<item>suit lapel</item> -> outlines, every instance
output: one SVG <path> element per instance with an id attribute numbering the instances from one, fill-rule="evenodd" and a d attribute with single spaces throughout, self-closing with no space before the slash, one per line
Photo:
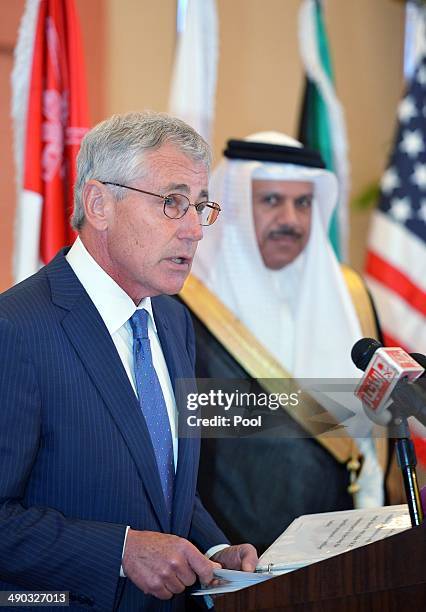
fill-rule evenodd
<path id="1" fill-rule="evenodd" d="M 56 257 L 48 271 L 53 302 L 69 311 L 62 321 L 64 330 L 100 394 L 126 443 L 135 463 L 148 495 L 162 528 L 165 532 L 169 531 L 167 514 L 155 457 L 149 433 L 138 402 L 114 344 L 97 310 L 63 256 Z"/>

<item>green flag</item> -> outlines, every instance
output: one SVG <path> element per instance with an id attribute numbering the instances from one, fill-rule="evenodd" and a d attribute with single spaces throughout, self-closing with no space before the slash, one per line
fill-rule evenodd
<path id="1" fill-rule="evenodd" d="M 344 261 L 347 250 L 347 228 L 348 165 L 346 150 L 346 133 L 342 110 L 335 93 L 333 71 L 320 0 L 304 0 L 300 12 L 300 49 L 307 76 L 306 81 L 299 127 L 299 139 L 306 145 L 318 151 L 322 156 L 327 168 L 336 173 L 339 181 L 339 199 L 329 227 L 329 237 L 338 258 Z"/>

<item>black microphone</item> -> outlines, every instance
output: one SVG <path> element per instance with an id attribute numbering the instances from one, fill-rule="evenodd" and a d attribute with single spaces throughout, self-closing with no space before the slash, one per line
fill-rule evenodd
<path id="1" fill-rule="evenodd" d="M 412 407 L 412 415 L 424 425 L 426 426 L 426 357 L 425 355 L 418 353 L 410 353 L 410 356 L 425 369 L 425 372 L 413 383 L 398 383 L 397 387 L 394 392 L 394 401 L 410 403 Z"/>
<path id="2" fill-rule="evenodd" d="M 353 347 L 351 351 L 351 357 L 353 362 L 359 370 L 365 371 L 366 368 L 376 350 L 384 346 L 378 341 L 376 339 L 365 337 L 356 342 Z"/>
<path id="3" fill-rule="evenodd" d="M 416 396 L 417 388 L 413 382 L 426 372 L 422 364 L 426 364 L 426 356 L 416 353 L 412 355 L 407 354 L 402 348 L 398 347 L 385 348 L 380 342 L 371 338 L 363 338 L 353 345 L 351 356 L 355 365 L 365 373 L 355 391 L 355 395 L 361 400 L 365 411 L 371 420 L 381 425 L 386 425 L 391 419 L 391 415 L 388 409 L 394 396 L 403 388 L 403 397 L 406 402 L 408 397 Z M 420 393 L 420 399 L 416 397 L 415 406 L 415 412 L 421 416 L 420 404 L 424 402 L 423 393 Z"/>
<path id="4" fill-rule="evenodd" d="M 390 424 L 390 431 L 396 439 L 396 449 L 399 466 L 401 469 L 412 525 L 420 525 L 423 520 L 423 513 L 415 468 L 417 461 L 406 418 L 413 415 L 426 426 L 426 390 L 422 387 L 426 381 L 424 377 L 426 368 L 426 356 L 418 353 L 408 354 L 401 348 L 385 348 L 376 340 L 364 337 L 353 346 L 351 353 L 352 360 L 357 367 L 366 371 L 354 394 L 361 399 L 364 410 L 371 420 L 381 425 Z"/>
<path id="5" fill-rule="evenodd" d="M 403 380 L 398 382 L 392 394 L 392 398 L 396 408 L 398 408 L 400 413 L 408 413 L 407 416 L 413 416 L 426 427 L 426 376 L 424 374 L 414 382 L 408 382 Z M 405 408 L 408 404 L 409 408 Z"/>
<path id="6" fill-rule="evenodd" d="M 426 377 L 426 356 L 420 353 L 410 353 L 410 356 L 425 369 L 425 372 L 421 375 L 420 379 Z"/>

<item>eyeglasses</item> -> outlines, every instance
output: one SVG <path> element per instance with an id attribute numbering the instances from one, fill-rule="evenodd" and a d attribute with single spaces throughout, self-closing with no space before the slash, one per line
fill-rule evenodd
<path id="1" fill-rule="evenodd" d="M 190 206 L 194 206 L 200 219 L 200 225 L 205 226 L 212 225 L 216 220 L 221 210 L 220 205 L 214 202 L 208 201 L 199 202 L 195 204 L 191 204 L 189 199 L 185 195 L 176 193 L 165 195 L 156 194 L 148 191 L 107 181 L 98 181 L 105 185 L 110 185 L 127 189 L 163 199 L 163 211 L 166 217 L 173 219 L 181 219 L 186 213 Z"/>

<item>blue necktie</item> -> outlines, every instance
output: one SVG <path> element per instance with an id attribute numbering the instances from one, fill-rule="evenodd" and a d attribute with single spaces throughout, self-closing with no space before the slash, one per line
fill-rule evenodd
<path id="1" fill-rule="evenodd" d="M 138 398 L 150 435 L 157 462 L 162 487 L 167 509 L 171 512 L 173 497 L 174 468 L 172 436 L 166 405 L 159 380 L 153 364 L 151 349 L 147 326 L 148 320 L 148 312 L 144 309 L 138 309 L 129 320 L 133 331 L 133 346 L 134 368 Z"/>

